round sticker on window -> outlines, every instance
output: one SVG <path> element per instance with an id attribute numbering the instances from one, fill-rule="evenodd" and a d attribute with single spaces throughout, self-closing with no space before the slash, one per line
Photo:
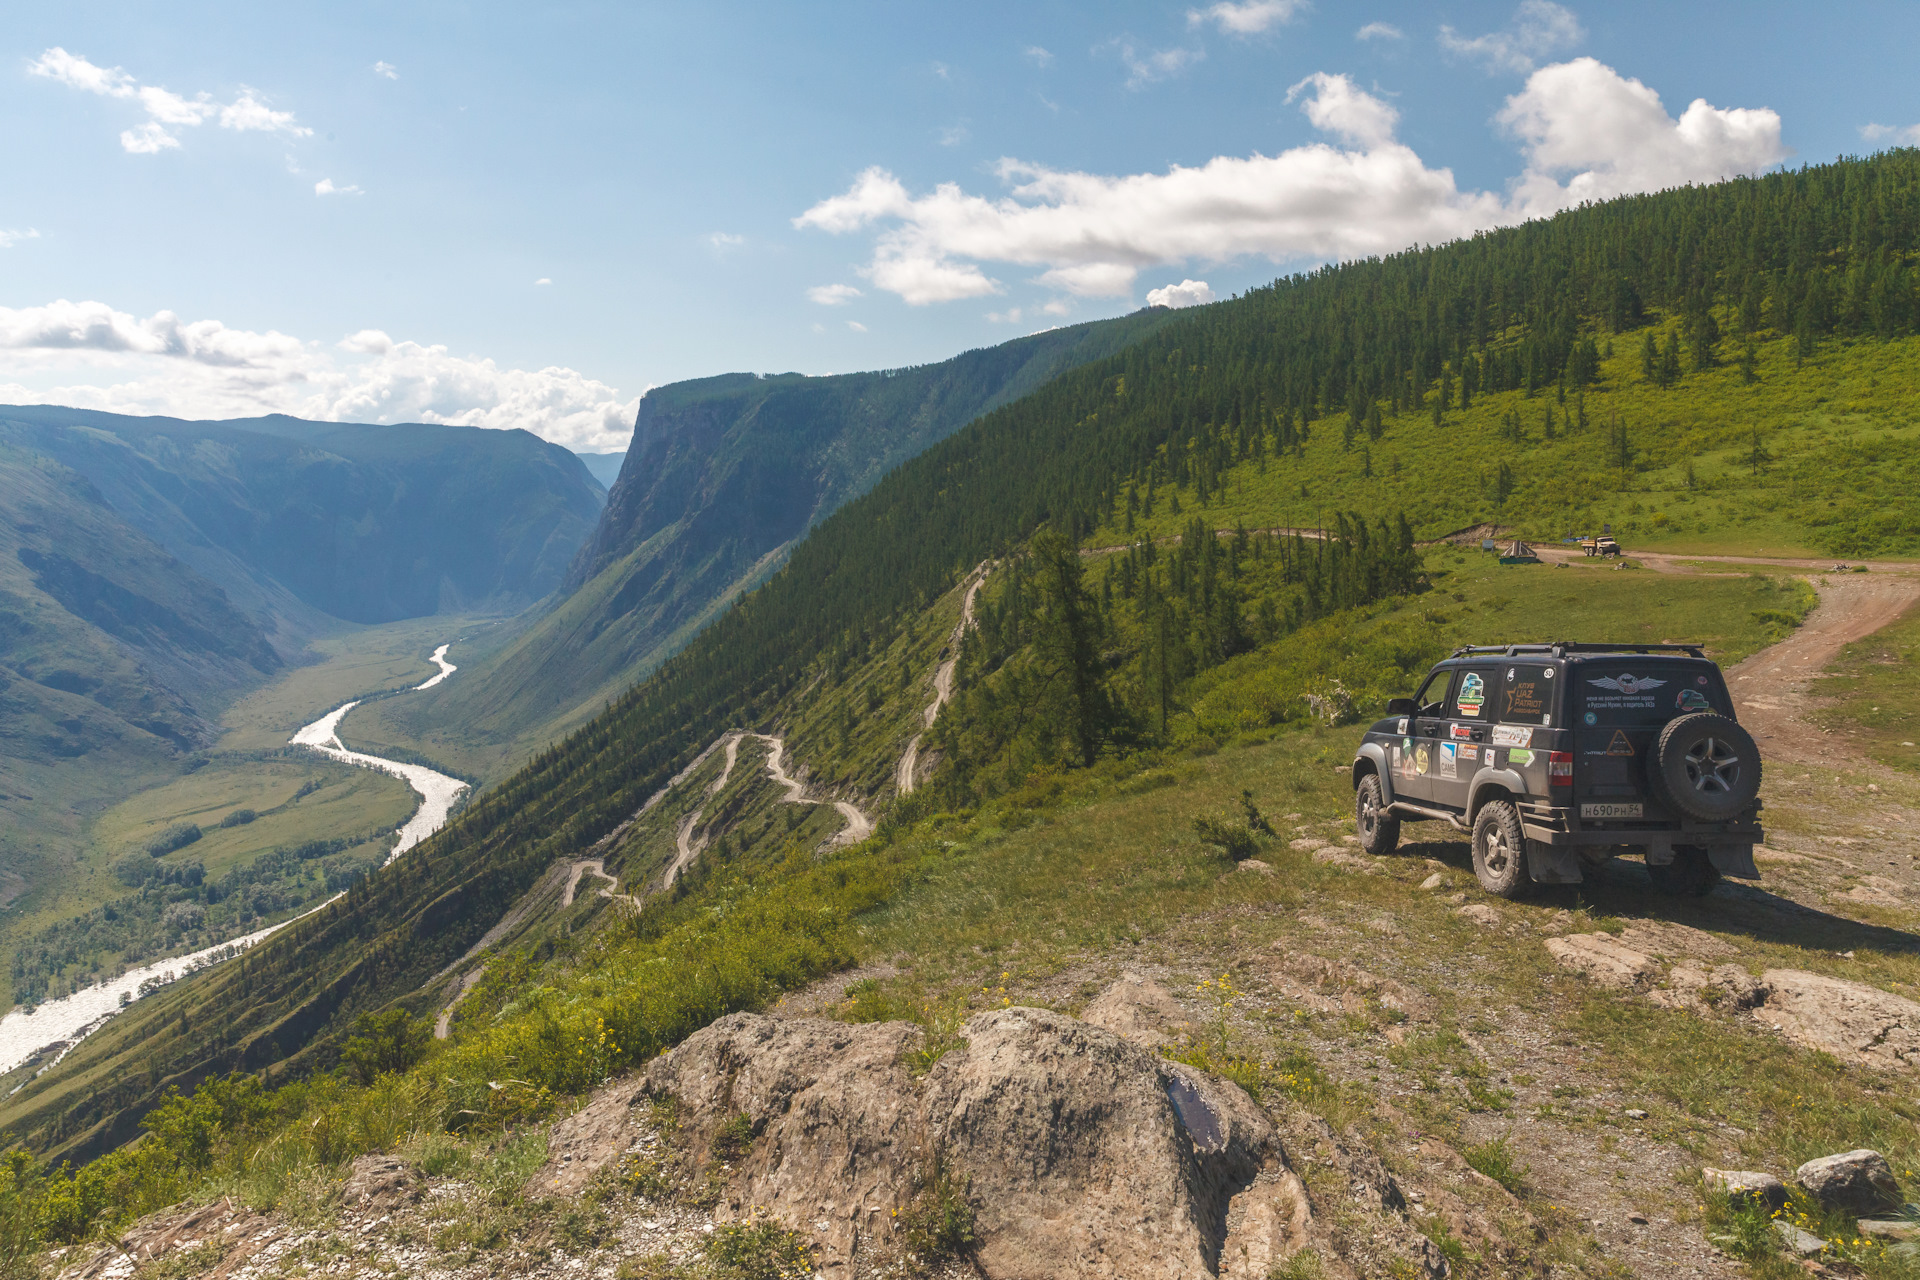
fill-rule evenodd
<path id="1" fill-rule="evenodd" d="M 1543 671 L 1544 678 L 1551 679 L 1555 676 L 1555 671 L 1553 668 L 1549 667 Z"/>
<path id="2" fill-rule="evenodd" d="M 1696 683 L 1698 686 L 1705 687 L 1709 684 L 1709 679 L 1704 674 L 1696 676 Z"/>
<path id="3" fill-rule="evenodd" d="M 1686 712 L 1705 711 L 1710 709 L 1710 703 L 1705 695 L 1694 689 L 1684 689 L 1679 692 L 1676 702 L 1677 709 Z"/>
<path id="4" fill-rule="evenodd" d="M 1584 714 L 1584 723 L 1589 726 L 1594 726 L 1597 722 L 1597 715 L 1594 711 L 1589 711 Z"/>

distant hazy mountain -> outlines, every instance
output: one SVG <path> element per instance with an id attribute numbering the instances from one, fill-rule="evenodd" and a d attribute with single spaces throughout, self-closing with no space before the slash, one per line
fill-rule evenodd
<path id="1" fill-rule="evenodd" d="M 622 452 L 610 453 L 578 453 L 577 455 L 586 466 L 589 472 L 604 489 L 611 489 L 618 477 L 627 454 Z"/>
<path id="2" fill-rule="evenodd" d="M 44 406 L 0 408 L 0 440 L 43 454 L 88 477 L 120 516 L 222 587 L 248 612 L 298 613 L 300 606 L 353 622 L 374 623 L 455 610 L 520 608 L 552 591 L 600 511 L 602 495 L 579 458 L 526 432 L 419 424 L 383 426 L 310 422 L 283 416 L 216 422 L 134 417 Z"/>
<path id="3" fill-rule="evenodd" d="M 765 579 L 809 528 L 894 468 L 987 411 L 1018 398 L 1067 370 L 1126 347 L 1164 324 L 1173 312 L 1158 308 L 1115 319 L 1054 330 L 915 368 L 832 376 L 733 374 L 657 387 L 642 399 L 634 438 L 600 521 L 577 555 L 550 613 L 500 651 L 480 660 L 456 695 L 441 691 L 368 710 L 396 741 L 417 741 L 484 774 L 517 765 L 521 754 L 599 710 L 605 699 L 643 676 L 735 598 Z"/>

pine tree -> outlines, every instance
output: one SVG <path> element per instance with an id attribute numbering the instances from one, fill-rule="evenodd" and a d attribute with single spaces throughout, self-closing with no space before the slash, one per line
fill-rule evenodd
<path id="1" fill-rule="evenodd" d="M 1680 336 L 1677 330 L 1670 328 L 1661 355 L 1655 383 L 1663 388 L 1670 388 L 1677 384 L 1681 377 Z"/>
<path id="2" fill-rule="evenodd" d="M 1650 382 L 1657 380 L 1660 362 L 1660 351 L 1653 331 L 1649 328 L 1643 335 L 1641 358 L 1642 377 Z"/>

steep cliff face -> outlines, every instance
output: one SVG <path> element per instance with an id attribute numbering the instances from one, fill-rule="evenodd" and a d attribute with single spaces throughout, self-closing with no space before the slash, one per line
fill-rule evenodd
<path id="1" fill-rule="evenodd" d="M 1119 350 L 1158 328 L 1173 313 L 1157 308 L 1118 319 L 1051 331 L 917 368 L 833 376 L 731 374 L 659 387 L 643 398 L 632 444 L 599 522 L 573 559 L 551 612 L 479 667 L 457 696 L 439 692 L 378 713 L 393 718 L 397 733 L 444 753 L 466 751 L 468 767 L 495 777 L 532 747 L 597 713 L 607 698 L 642 677 L 742 593 L 766 579 L 808 529 L 899 465 L 990 409 L 1018 398 L 1068 369 Z"/>

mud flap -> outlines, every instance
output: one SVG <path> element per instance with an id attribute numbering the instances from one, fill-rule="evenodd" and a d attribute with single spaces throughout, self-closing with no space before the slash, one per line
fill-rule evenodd
<path id="1" fill-rule="evenodd" d="M 1754 861 L 1751 844 L 1723 844 L 1709 847 L 1709 856 L 1712 866 L 1724 876 L 1747 879 L 1759 879 L 1760 874 Z"/>
<path id="2" fill-rule="evenodd" d="M 1531 880 L 1536 883 L 1551 884 L 1580 884 L 1583 879 L 1581 863 L 1574 845 L 1555 846 L 1529 839 L 1526 844 L 1528 869 Z"/>

